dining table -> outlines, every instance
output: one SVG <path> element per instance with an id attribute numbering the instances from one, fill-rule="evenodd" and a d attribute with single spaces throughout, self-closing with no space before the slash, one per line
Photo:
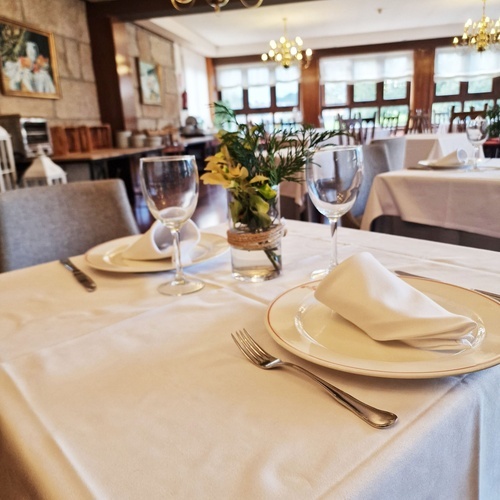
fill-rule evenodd
<path id="1" fill-rule="evenodd" d="M 466 133 L 421 133 L 419 134 L 408 134 L 404 135 L 406 143 L 404 161 L 402 168 L 411 168 L 418 167 L 419 161 L 424 160 L 437 160 L 459 149 L 465 150 L 471 159 L 474 155 L 474 148 L 468 140 Z M 482 150 L 479 153 L 484 157 Z"/>
<path id="2" fill-rule="evenodd" d="M 500 302 L 471 289 L 500 293 L 500 252 L 490 251 L 345 228 L 338 229 L 338 250 L 340 262 L 360 252 L 370 252 L 386 269 L 408 271 L 434 280 L 407 278 L 409 283 L 484 324 L 485 340 L 472 352 L 448 354 L 377 344 L 375 350 L 360 348 L 372 339 L 353 342 L 340 325 L 338 331 L 299 330 L 296 315 L 314 299 L 311 272 L 328 263 L 332 238 L 327 225 L 287 220 L 287 232 L 282 241 L 283 269 L 279 278 L 254 284 L 233 279 L 224 223 L 201 231 L 206 253 L 186 266 L 186 272 L 205 281 L 203 291 L 178 297 L 161 295 L 156 289 L 171 274 L 171 263 L 158 261 L 153 268 L 114 260 L 115 241 L 71 260 L 96 282 L 96 290 L 89 294 L 58 261 L 0 274 L 0 498 L 58 499 L 253 499 L 262 498 L 311 499 L 494 499 L 500 490 L 500 401 L 497 394 L 500 383 Z M 245 328 L 268 352 L 306 368 L 368 404 L 397 414 L 397 423 L 384 429 L 373 428 L 338 403 L 304 376 L 287 370 L 261 370 L 245 359 L 230 335 Z"/>
<path id="3" fill-rule="evenodd" d="M 454 234 L 448 231 L 459 231 L 483 241 L 489 249 L 500 250 L 500 218 L 497 213 L 500 206 L 500 159 L 488 158 L 481 160 L 476 170 L 466 165 L 459 168 L 434 168 L 406 169 L 377 175 L 373 182 L 362 219 L 361 228 L 365 230 L 374 229 L 378 219 L 395 217 L 406 223 L 425 225 L 428 233 L 434 228 L 438 228 L 431 237 L 455 238 Z M 439 233 L 439 229 L 446 230 Z"/>

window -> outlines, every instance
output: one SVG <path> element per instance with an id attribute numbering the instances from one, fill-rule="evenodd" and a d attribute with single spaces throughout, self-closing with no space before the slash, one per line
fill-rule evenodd
<path id="1" fill-rule="evenodd" d="M 435 84 L 434 101 L 432 106 L 433 120 L 437 124 L 444 116 L 448 122 L 452 106 L 455 106 L 455 111 L 468 111 L 472 106 L 476 110 L 483 110 L 486 104 L 489 109 L 493 106 L 500 90 L 500 53 L 493 51 L 488 51 L 483 53 L 458 51 L 453 47 L 436 49 L 434 75 Z"/>
<path id="2" fill-rule="evenodd" d="M 301 114 L 296 111 L 299 105 L 299 94 L 300 68 L 294 65 L 287 69 L 280 66 L 276 67 L 265 64 L 250 64 L 242 66 L 219 66 L 216 71 L 217 85 L 220 99 L 233 110 L 237 110 L 246 120 L 254 123 L 261 122 L 265 123 L 266 127 L 272 127 L 276 124 L 293 124 Z"/>
<path id="3" fill-rule="evenodd" d="M 436 95 L 441 96 L 458 95 L 460 92 L 460 82 L 456 81 L 441 81 L 436 84 Z"/>
<path id="4" fill-rule="evenodd" d="M 474 94 L 488 92 L 492 92 L 493 86 L 493 78 L 483 78 L 485 79 L 473 80 L 468 82 L 468 94 Z"/>
<path id="5" fill-rule="evenodd" d="M 343 57 L 327 57 L 320 59 L 320 73 L 322 92 L 322 117 L 325 128 L 336 128 L 337 114 L 343 114 L 346 118 L 360 115 L 365 118 L 371 118 L 376 114 L 379 120 L 383 113 L 390 108 L 395 114 L 399 114 L 399 124 L 404 125 L 408 115 L 410 92 L 410 84 L 413 73 L 413 53 L 411 51 Z"/>
<path id="6" fill-rule="evenodd" d="M 234 110 L 238 110 L 243 108 L 243 87 L 233 87 L 231 88 L 222 89 L 221 94 L 221 99 L 225 105 Z"/>
<path id="7" fill-rule="evenodd" d="M 376 100 L 377 94 L 376 83 L 372 82 L 362 82 L 358 83 L 354 83 L 353 88 L 353 102 L 368 102 Z"/>
<path id="8" fill-rule="evenodd" d="M 405 99 L 407 96 L 407 82 L 404 80 L 385 80 L 383 83 L 383 100 L 392 100 Z"/>

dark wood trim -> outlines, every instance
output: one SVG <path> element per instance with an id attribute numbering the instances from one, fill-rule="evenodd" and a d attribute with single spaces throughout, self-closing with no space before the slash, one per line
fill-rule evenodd
<path id="1" fill-rule="evenodd" d="M 87 2 L 87 12 L 94 17 L 113 17 L 122 21 L 132 21 L 145 20 L 158 17 L 195 14 L 214 12 L 214 9 L 207 4 L 204 0 L 197 0 L 194 5 L 180 12 L 175 9 L 169 0 L 114 0 L 116 1 L 94 2 Z M 298 2 L 304 0 L 264 0 L 265 6 L 276 5 L 281 5 Z M 231 0 L 222 10 L 229 10 L 246 9 L 239 1 Z"/>
<path id="2" fill-rule="evenodd" d="M 116 65 L 116 49 L 114 41 L 113 28 L 113 18 L 99 17 L 88 18 L 88 26 L 89 30 L 93 65 L 95 76 L 98 99 L 102 123 L 110 124 L 113 131 L 125 129 L 125 121 L 123 111 L 123 104 L 120 92 L 120 85 Z"/>

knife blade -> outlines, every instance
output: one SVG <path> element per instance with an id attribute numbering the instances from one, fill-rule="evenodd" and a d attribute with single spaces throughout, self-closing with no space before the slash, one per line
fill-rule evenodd
<path id="1" fill-rule="evenodd" d="M 71 262 L 69 258 L 65 259 L 60 259 L 60 263 L 68 270 L 69 270 L 81 285 L 89 292 L 93 292 L 96 288 L 96 284 L 89 276 L 84 273 Z"/>
<path id="2" fill-rule="evenodd" d="M 421 278 L 436 282 L 447 284 L 446 282 L 428 277 L 410 273 L 405 271 L 398 270 L 394 270 L 394 273 L 400 276 L 404 276 L 411 277 Z M 500 302 L 500 294 L 496 294 L 496 293 L 479 289 L 472 288 L 471 290 L 490 297 L 499 302 Z"/>

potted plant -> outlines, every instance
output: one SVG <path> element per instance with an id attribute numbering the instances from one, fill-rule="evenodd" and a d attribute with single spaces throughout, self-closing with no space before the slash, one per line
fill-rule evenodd
<path id="1" fill-rule="evenodd" d="M 276 277 L 280 274 L 282 266 L 281 255 L 281 240 L 283 228 L 280 218 L 279 199 L 279 185 L 284 181 L 303 182 L 303 172 L 307 161 L 312 155 L 315 149 L 341 133 L 337 131 L 319 131 L 311 126 L 302 126 L 295 130 L 277 129 L 267 133 L 264 123 L 254 124 L 239 123 L 233 111 L 221 103 L 214 103 L 216 120 L 227 127 L 219 131 L 218 136 L 221 146 L 218 153 L 206 159 L 205 173 L 200 178 L 206 184 L 222 185 L 228 192 L 228 216 L 229 222 L 228 239 L 231 248 L 233 277 L 245 281 L 262 281 Z"/>
<path id="2" fill-rule="evenodd" d="M 486 114 L 489 119 L 489 125 L 488 129 L 490 138 L 500 138 L 500 105 L 496 104 L 489 110 L 488 110 Z"/>

